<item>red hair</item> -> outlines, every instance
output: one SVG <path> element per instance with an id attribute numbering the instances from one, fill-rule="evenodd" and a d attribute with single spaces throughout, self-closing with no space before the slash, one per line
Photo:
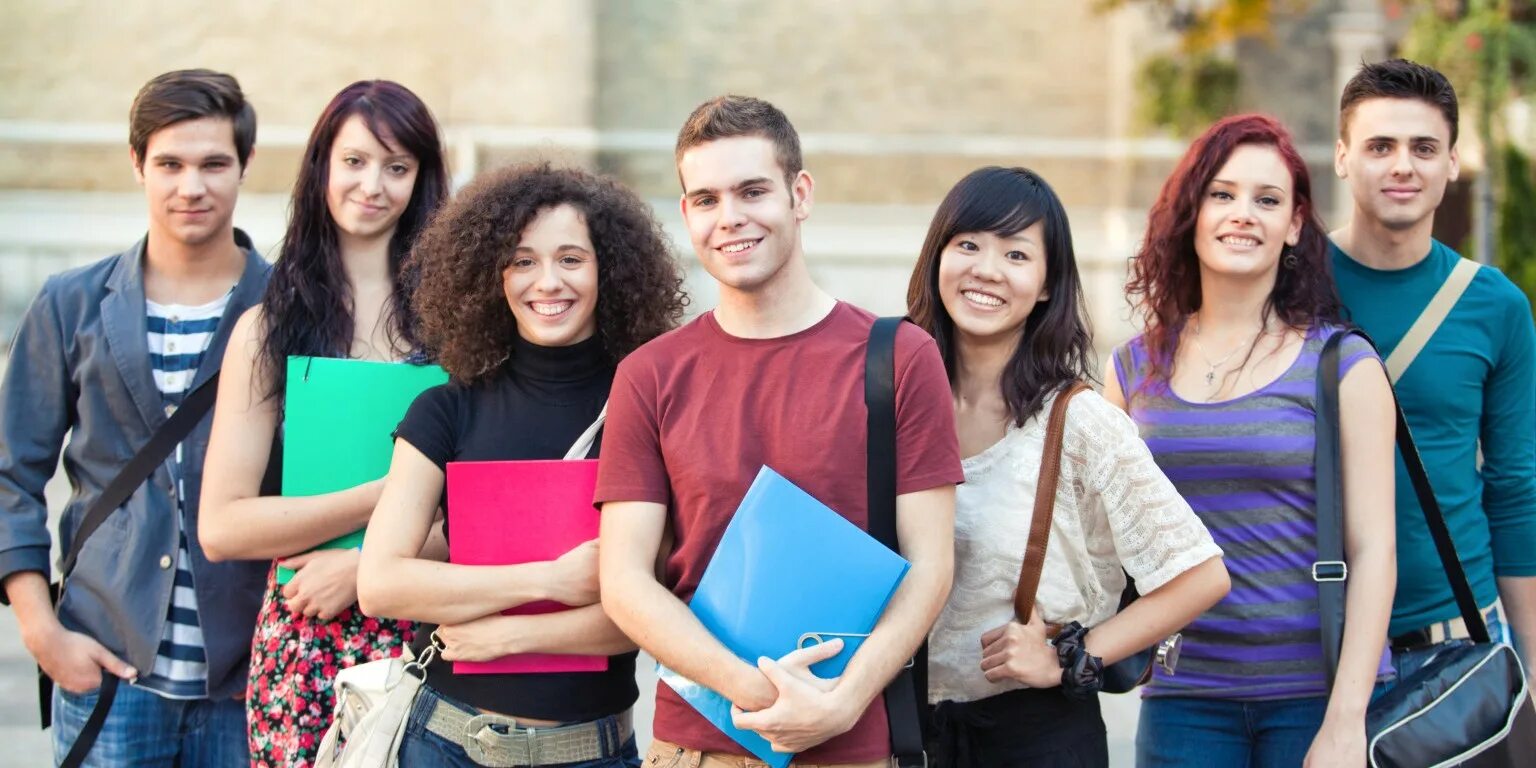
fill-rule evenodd
<path id="1" fill-rule="evenodd" d="M 1282 265 L 1264 309 L 1265 325 L 1272 314 L 1292 328 L 1299 329 L 1325 321 L 1338 321 L 1341 307 L 1333 283 L 1328 255 L 1329 242 L 1314 205 L 1308 169 L 1286 128 L 1277 120 L 1266 115 L 1248 114 L 1222 118 L 1194 141 L 1165 183 L 1149 214 L 1146 234 L 1131 266 L 1126 296 L 1143 318 L 1145 341 L 1154 378 L 1167 378 L 1183 320 L 1200 308 L 1202 300 L 1198 261 L 1194 246 L 1194 231 L 1208 185 L 1239 145 L 1273 146 L 1292 175 L 1294 204 L 1303 222 L 1298 243 L 1289 251 L 1296 257 L 1294 266 Z"/>

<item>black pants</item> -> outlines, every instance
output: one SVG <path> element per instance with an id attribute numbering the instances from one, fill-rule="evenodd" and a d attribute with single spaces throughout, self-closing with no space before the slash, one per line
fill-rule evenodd
<path id="1" fill-rule="evenodd" d="M 926 747 L 934 768 L 997 768 L 1017 766 L 1048 768 L 1105 768 L 1109 762 L 1105 729 L 1097 696 L 1086 701 L 1074 701 L 1055 689 L 1020 689 L 973 702 L 942 702 L 930 708 L 930 725 Z"/>

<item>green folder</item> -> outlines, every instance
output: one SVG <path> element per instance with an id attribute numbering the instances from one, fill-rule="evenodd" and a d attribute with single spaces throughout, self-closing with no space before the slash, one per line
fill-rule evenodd
<path id="1" fill-rule="evenodd" d="M 283 441 L 282 492 L 284 496 L 307 496 L 343 490 L 386 476 L 393 452 L 393 433 L 413 400 L 425 389 L 448 381 L 447 373 L 439 366 L 297 356 L 288 358 Z M 360 547 L 363 539 L 362 529 L 320 545 L 319 549 Z M 279 566 L 277 582 L 285 585 L 295 573 Z"/>

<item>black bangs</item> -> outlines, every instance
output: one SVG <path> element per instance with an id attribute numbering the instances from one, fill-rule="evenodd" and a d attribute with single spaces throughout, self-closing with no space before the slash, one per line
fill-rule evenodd
<path id="1" fill-rule="evenodd" d="M 961 232 L 991 232 L 1005 237 L 1013 235 L 1048 217 L 1054 196 L 1044 181 L 1028 170 L 986 167 L 974 171 L 959 182 L 945 198 L 936 217 L 950 238 Z"/>

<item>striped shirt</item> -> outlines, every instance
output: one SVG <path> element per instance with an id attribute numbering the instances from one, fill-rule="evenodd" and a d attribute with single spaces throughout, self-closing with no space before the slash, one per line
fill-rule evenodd
<path id="1" fill-rule="evenodd" d="M 182 446 L 177 445 L 170 465 L 177 488 L 177 511 L 180 518 L 175 576 L 166 621 L 152 672 L 140 679 L 139 684 L 167 698 L 188 699 L 206 697 L 207 665 L 187 540 L 184 503 L 185 490 L 181 465 L 183 458 Z M 169 412 L 184 400 L 228 303 L 230 293 L 203 306 L 162 305 L 146 300 L 149 355 L 153 377 Z"/>
<path id="2" fill-rule="evenodd" d="M 1183 630 L 1184 642 L 1175 676 L 1157 670 L 1153 682 L 1144 689 L 1144 696 L 1192 696 L 1241 700 L 1284 699 L 1327 695 L 1328 691 L 1321 643 L 1317 587 L 1309 570 L 1317 558 L 1314 460 L 1316 376 L 1324 334 L 1310 330 L 1296 360 L 1273 382 L 1249 394 L 1217 403 L 1191 403 L 1174 394 L 1165 379 L 1150 380 L 1150 359 L 1142 336 L 1114 350 L 1115 374 L 1130 403 L 1131 414 L 1156 461 L 1223 549 L 1232 587 L 1229 595 Z M 1363 340 L 1352 336 L 1341 346 L 1341 376 L 1355 364 L 1377 356 Z M 1385 647 L 1379 675 L 1390 672 Z"/>

